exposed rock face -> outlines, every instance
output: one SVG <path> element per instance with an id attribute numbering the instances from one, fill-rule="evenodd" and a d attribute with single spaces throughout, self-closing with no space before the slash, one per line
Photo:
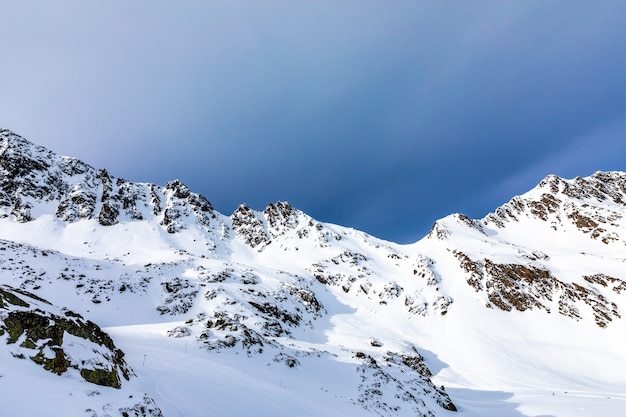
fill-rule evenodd
<path id="1" fill-rule="evenodd" d="M 439 407 L 449 411 L 457 411 L 456 407 L 447 394 L 444 387 L 439 388 L 433 385 L 430 379 L 433 375 L 423 361 L 423 357 L 414 348 L 409 351 L 401 352 L 387 352 L 383 357 L 378 359 L 360 352 L 355 352 L 355 358 L 362 360 L 362 365 L 357 368 L 362 382 L 359 387 L 361 394 L 358 400 L 365 408 L 381 415 L 410 415 L 424 417 L 435 417 L 432 408 L 427 405 L 424 397 L 434 400 Z M 388 386 L 395 386 L 396 395 L 390 396 L 388 390 Z"/>
<path id="2" fill-rule="evenodd" d="M 112 339 L 95 324 L 70 311 L 59 311 L 43 299 L 24 291 L 2 285 L 0 289 L 0 335 L 5 336 L 7 345 L 16 345 L 13 356 L 26 359 L 25 353 L 33 361 L 51 372 L 61 375 L 70 370 L 75 370 L 87 381 L 95 384 L 120 388 L 122 379 L 128 380 L 134 373 L 123 359 L 124 353 L 114 345 Z M 91 352 L 87 356 L 84 352 Z"/>
<path id="3" fill-rule="evenodd" d="M 0 130 L 0 216 L 5 217 L 11 215 L 18 221 L 23 222 L 31 221 L 33 217 L 31 210 L 35 201 L 58 201 L 58 217 L 71 221 L 77 216 L 89 217 L 93 215 L 95 200 L 94 190 L 98 183 L 95 170 L 86 164 L 73 158 L 59 157 L 42 147 L 36 146 L 7 130 Z"/>
<path id="4" fill-rule="evenodd" d="M 264 215 L 269 226 L 269 230 L 273 237 L 279 236 L 285 233 L 286 231 L 295 229 L 299 224 L 300 216 L 304 214 L 294 208 L 287 202 L 277 202 L 276 204 L 271 203 L 264 209 Z"/>
<path id="5" fill-rule="evenodd" d="M 605 327 L 613 320 L 621 317 L 616 304 L 608 299 L 592 286 L 564 282 L 556 278 L 550 271 L 531 264 L 499 264 L 489 260 L 475 261 L 462 252 L 455 252 L 455 256 L 459 259 L 461 267 L 467 272 L 467 283 L 477 291 L 486 293 L 491 306 L 507 311 L 515 310 L 520 311 L 540 309 L 550 313 L 558 299 L 557 309 L 560 314 L 578 320 L 582 318 L 580 313 L 579 306 L 584 305 L 592 310 L 594 320 L 598 326 Z M 614 292 L 619 292 L 624 285 L 622 280 L 599 274 L 582 278 L 589 283 L 599 283 L 605 286 L 612 284 Z"/>
<path id="6" fill-rule="evenodd" d="M 231 216 L 232 225 L 237 237 L 251 247 L 260 252 L 266 247 L 274 242 L 283 242 L 278 244 L 285 250 L 298 250 L 297 243 L 292 240 L 308 239 L 314 241 L 320 247 L 329 246 L 334 241 L 340 241 L 342 236 L 325 228 L 322 224 L 315 221 L 304 213 L 296 209 L 287 202 L 270 203 L 262 212 L 253 210 L 245 204 L 240 205 Z"/>
<path id="7" fill-rule="evenodd" d="M 249 354 L 262 352 L 266 346 L 279 346 L 271 340 L 276 337 L 292 338 L 292 331 L 304 328 L 313 328 L 313 322 L 326 314 L 326 310 L 316 297 L 312 284 L 300 277 L 285 274 L 280 283 L 272 290 L 256 288 L 259 279 L 254 271 L 231 268 L 216 272 L 202 271 L 202 278 L 204 290 L 204 300 L 210 308 L 200 316 L 175 330 L 171 335 L 190 334 L 192 329 L 199 331 L 199 339 L 206 348 L 212 350 L 238 346 Z M 242 284 L 246 286 L 236 291 L 232 290 Z"/>
<path id="8" fill-rule="evenodd" d="M 221 271 L 199 270 L 204 291 L 203 298 L 208 307 L 203 313 L 170 330 L 168 335 L 175 338 L 196 337 L 202 346 L 210 351 L 221 351 L 227 349 L 243 352 L 248 356 L 269 355 L 274 363 L 281 363 L 290 368 L 299 368 L 301 358 L 332 356 L 327 352 L 297 346 L 298 340 L 294 335 L 305 333 L 309 330 L 314 332 L 320 320 L 326 320 L 329 312 L 319 299 L 328 284 L 283 273 L 273 290 L 259 284 L 264 280 L 254 271 L 240 269 L 234 265 Z M 443 387 L 435 387 L 431 380 L 433 376 L 416 348 L 403 352 L 382 352 L 378 354 L 367 354 L 357 351 L 352 352 L 353 357 L 362 362 L 355 369 L 360 378 L 358 396 L 351 400 L 380 415 L 404 415 L 435 416 L 430 410 L 434 407 L 457 411 L 455 406 Z M 363 255 L 355 253 L 344 253 L 335 258 L 336 266 L 361 265 L 366 261 Z M 402 290 L 395 284 L 385 285 L 392 298 L 398 298 Z M 372 339 L 371 346 L 381 348 L 382 342 Z"/>
<path id="9" fill-rule="evenodd" d="M 553 175 L 546 177 L 532 192 L 520 197 L 516 197 L 484 219 L 484 224 L 489 227 L 504 228 L 507 221 L 519 221 L 523 218 L 536 218 L 548 223 L 553 230 L 560 230 L 572 226 L 592 238 L 608 244 L 618 241 L 624 243 L 625 236 L 620 236 L 619 232 L 623 227 L 623 213 L 626 206 L 626 173 L 616 172 L 598 172 L 587 178 L 579 177 L 569 181 Z"/>
<path id="10" fill-rule="evenodd" d="M 187 218 L 195 218 L 196 222 L 208 229 L 211 225 L 211 220 L 216 218 L 213 212 L 213 207 L 207 199 L 199 194 L 193 193 L 183 184 L 178 179 L 167 183 L 163 190 L 166 200 L 165 207 L 161 224 L 166 226 L 166 230 L 170 233 L 175 233 L 185 228 L 185 222 L 180 220 Z"/>
<path id="11" fill-rule="evenodd" d="M 608 246 L 626 244 L 624 214 L 626 210 L 626 172 L 598 172 L 589 177 L 566 180 L 552 175 L 547 177 L 534 189 L 523 195 L 515 197 L 481 220 L 473 220 L 459 214 L 451 215 L 435 223 L 426 239 L 442 242 L 454 255 L 465 274 L 465 280 L 475 291 L 486 295 L 486 306 L 507 311 L 543 310 L 548 313 L 554 311 L 580 321 L 589 308 L 597 325 L 603 327 L 621 316 L 615 296 L 621 293 L 623 280 L 604 273 L 602 257 L 584 253 L 582 248 L 592 248 L 599 243 Z M 573 256 L 568 250 L 588 258 L 584 265 L 595 265 L 597 272 L 585 275 L 568 270 L 566 258 Z M 568 247 L 564 253 L 560 246 Z M 606 292 L 603 287 L 613 289 Z"/>
<path id="12" fill-rule="evenodd" d="M 259 250 L 271 243 L 271 240 L 267 232 L 263 219 L 254 211 L 244 204 L 239 206 L 231 216 L 233 227 L 237 236 L 252 248 L 259 248 Z"/>
<path id="13" fill-rule="evenodd" d="M 33 206 L 46 202 L 53 210 L 49 213 L 69 223 L 81 220 L 96 219 L 102 226 L 111 226 L 123 221 L 137 221 L 157 217 L 168 232 L 175 233 L 183 229 L 189 218 L 207 229 L 212 228 L 213 208 L 207 199 L 200 195 L 192 192 L 178 180 L 171 181 L 164 187 L 141 183 L 134 183 L 112 176 L 105 170 L 98 170 L 85 163 L 73 158 L 59 156 L 44 148 L 33 144 L 4 128 L 0 133 L 0 217 L 12 216 L 19 222 L 34 221 Z"/>

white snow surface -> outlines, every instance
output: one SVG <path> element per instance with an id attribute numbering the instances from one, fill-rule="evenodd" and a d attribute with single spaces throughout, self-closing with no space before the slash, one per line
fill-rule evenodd
<path id="1" fill-rule="evenodd" d="M 418 415 L 482 417 L 528 417 L 623 416 L 626 408 L 626 320 L 626 289 L 619 291 L 618 284 L 626 279 L 625 233 L 623 218 L 611 218 L 597 237 L 577 226 L 567 213 L 586 209 L 606 218 L 605 210 L 625 216 L 625 205 L 590 197 L 578 201 L 555 191 L 562 204 L 544 220 L 531 213 L 529 202 L 542 198 L 547 184 L 516 198 L 524 202 L 513 218 L 495 215 L 472 221 L 456 214 L 440 220 L 429 235 L 412 245 L 397 245 L 345 227 L 318 222 L 296 209 L 273 227 L 266 213 L 253 211 L 263 228 L 267 241 L 253 248 L 236 228 L 231 217 L 215 212 L 209 227 L 188 214 L 177 219 L 181 229 L 169 234 L 157 213 L 103 227 L 95 218 L 66 222 L 56 217 L 50 201 L 33 204 L 31 221 L 21 222 L 10 216 L 0 219 L 0 283 L 29 291 L 60 307 L 65 307 L 100 325 L 113 339 L 136 374 L 119 389 L 93 385 L 72 372 L 58 376 L 29 361 L 12 356 L 0 339 L 0 400 L 3 416 L 116 416 L 143 397 L 151 398 L 165 416 L 410 416 Z M 462 267 L 459 252 L 478 264 L 518 264 L 549 271 L 559 282 L 540 307 L 507 311 L 497 308 L 488 296 L 487 277 L 480 291 L 468 284 L 469 273 Z M 384 357 L 419 352 L 431 373 L 434 386 L 443 386 L 458 411 L 447 411 L 421 389 L 427 386 L 407 368 Z M 577 318 L 558 313 L 566 285 L 579 286 L 613 310 L 603 328 L 594 316 L 593 301 L 573 298 Z M 386 376 L 364 366 L 363 357 L 373 357 Z M 422 406 L 396 397 L 408 391 L 424 402 Z M 260 344 L 244 345 L 245 331 L 260 336 Z M 218 325 L 220 317 L 236 318 L 235 329 Z M 611 278 L 606 285 L 582 277 L 600 274 Z M 219 345 L 233 335 L 233 346 Z M 522 292 L 534 293 L 533 281 Z M 549 177 L 548 182 L 576 183 Z M 601 238 L 612 233 L 608 243 Z"/>

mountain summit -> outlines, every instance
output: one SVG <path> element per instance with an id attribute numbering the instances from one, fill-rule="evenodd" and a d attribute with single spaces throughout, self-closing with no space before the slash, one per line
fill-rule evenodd
<path id="1" fill-rule="evenodd" d="M 410 246 L 386 242 L 356 230 L 317 221 L 284 201 L 271 203 L 261 212 L 242 204 L 230 216 L 218 213 L 207 199 L 175 179 L 164 186 L 126 181 L 76 159 L 57 155 L 6 130 L 0 130 L 0 327 L 0 397 L 13 399 L 7 415 L 167 416 L 234 415 L 311 416 L 482 416 L 573 415 L 584 408 L 596 415 L 617 416 L 623 408 L 626 367 L 621 347 L 626 329 L 623 317 L 626 301 L 625 213 L 626 173 L 610 172 L 572 180 L 549 176 L 534 189 L 477 220 L 456 213 L 437 221 L 428 235 Z M 31 398 L 51 398 L 59 406 L 52 410 Z M 81 326 L 92 329 L 98 337 L 84 333 Z"/>

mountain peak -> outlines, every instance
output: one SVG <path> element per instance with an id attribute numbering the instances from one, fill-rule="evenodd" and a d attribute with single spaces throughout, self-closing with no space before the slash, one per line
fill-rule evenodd
<path id="1" fill-rule="evenodd" d="M 543 180 L 532 190 L 520 196 L 515 197 L 482 220 L 484 224 L 502 228 L 511 222 L 518 222 L 524 218 L 536 219 L 546 223 L 554 230 L 560 230 L 574 226 L 581 232 L 594 239 L 599 240 L 607 244 L 618 240 L 626 243 L 625 236 L 620 236 L 621 224 L 626 198 L 626 172 L 597 172 L 587 177 L 579 177 L 569 180 L 553 175 L 547 177 Z"/>
<path id="2" fill-rule="evenodd" d="M 549 191 L 553 195 L 561 194 L 570 198 L 579 200 L 590 199 L 594 199 L 601 202 L 608 200 L 612 201 L 617 204 L 624 205 L 624 196 L 626 193 L 626 173 L 617 171 L 607 172 L 596 171 L 593 175 L 586 177 L 577 177 L 571 180 L 566 180 L 560 177 L 553 175 L 548 176 L 540 182 L 536 188 Z"/>
<path id="3" fill-rule="evenodd" d="M 3 365 L 3 391 L 23 402 L 31 392 L 13 387 L 24 381 L 21 362 L 13 362 L 35 347 L 43 360 L 71 364 L 102 362 L 93 369 L 111 369 L 102 358 L 110 358 L 117 350 L 79 351 L 74 359 L 71 349 L 84 343 L 52 326 L 55 338 L 31 337 L 26 325 L 19 331 L 9 314 L 20 309 L 27 320 L 33 316 L 14 296 L 42 311 L 49 323 L 64 325 L 58 312 L 74 311 L 109 331 L 117 346 L 124 346 L 125 361 L 140 376 L 126 381 L 111 379 L 121 394 L 115 397 L 110 392 L 84 390 L 80 373 L 63 373 L 65 378 L 46 382 L 54 391 L 72 392 L 57 415 L 76 415 L 66 412 L 78 397 L 85 401 L 76 407 L 81 411 L 99 404 L 105 415 L 202 415 L 207 409 L 220 410 L 221 415 L 439 416 L 458 409 L 469 416 L 511 413 L 512 405 L 490 393 L 501 393 L 529 407 L 528 398 L 553 398 L 553 392 L 592 392 L 604 399 L 588 381 L 603 381 L 601 389 L 618 392 L 626 383 L 620 343 L 614 343 L 624 334 L 626 174 L 598 172 L 587 178 L 564 179 L 549 175 L 530 192 L 515 197 L 481 220 L 456 213 L 438 220 L 427 237 L 411 245 L 399 245 L 339 225 L 320 223 L 285 201 L 272 202 L 260 211 L 242 203 L 229 217 L 217 212 L 206 198 L 175 179 L 162 186 L 119 179 L 107 171 L 68 157 L 61 157 L 8 131 L 0 131 L 0 359 Z M 572 415 L 576 410 L 558 414 L 550 407 L 567 401 L 543 401 L 535 410 L 543 415 Z M 527 395 L 530 380 L 539 394 Z M 46 298 L 53 306 L 28 301 Z"/>
<path id="4" fill-rule="evenodd" d="M 57 155 L 43 147 L 34 145 L 25 139 L 7 130 L 1 130 L 0 138 L 0 217 L 14 217 L 18 222 L 29 222 L 42 215 L 52 215 L 61 220 L 70 223 L 78 221 L 96 219 L 101 226 L 111 226 L 124 221 L 137 221 L 154 218 L 170 233 L 175 233 L 195 223 L 208 227 L 215 217 L 211 203 L 202 195 L 192 192 L 180 180 L 172 180 L 162 187 L 146 183 L 134 183 L 112 176 L 104 169 L 98 170 L 78 159 Z"/>

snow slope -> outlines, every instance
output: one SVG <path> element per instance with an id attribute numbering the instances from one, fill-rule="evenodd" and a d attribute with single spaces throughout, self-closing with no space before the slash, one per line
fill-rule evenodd
<path id="1" fill-rule="evenodd" d="M 102 326 L 122 351 L 134 375 L 118 389 L 95 385 L 70 372 L 58 376 L 32 363 L 27 346 L 22 360 L 10 354 L 16 345 L 0 341 L 0 393 L 7 415 L 103 416 L 108 415 L 220 416 L 268 415 L 277 416 L 446 416 L 620 416 L 626 404 L 626 362 L 621 348 L 626 340 L 623 315 L 626 302 L 624 203 L 626 173 L 601 173 L 575 181 L 551 177 L 479 221 L 455 214 L 437 222 L 428 236 L 410 246 L 386 242 L 356 230 L 316 221 L 287 203 L 273 203 L 261 212 L 242 205 L 229 217 L 214 210 L 209 201 L 175 180 L 164 186 L 127 182 L 72 158 L 60 157 L 4 129 L 0 134 L 0 283 L 35 294 L 56 306 L 69 309 Z"/>

